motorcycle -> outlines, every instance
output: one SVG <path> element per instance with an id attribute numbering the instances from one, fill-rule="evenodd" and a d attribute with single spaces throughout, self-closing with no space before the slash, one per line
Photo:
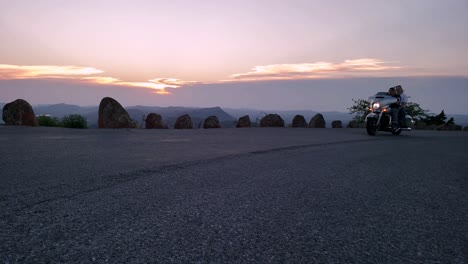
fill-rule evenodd
<path id="1" fill-rule="evenodd" d="M 366 128 L 368 135 L 376 135 L 377 131 L 381 131 L 390 132 L 394 135 L 399 135 L 403 131 L 411 131 L 411 128 L 406 128 L 396 127 L 392 126 L 392 110 L 390 106 L 393 104 L 398 103 L 398 99 L 390 95 L 385 92 L 380 92 L 375 95 L 369 98 L 370 104 L 369 110 L 372 111 L 367 115 L 365 120 L 366 124 Z M 406 119 L 412 121 L 412 117 L 406 114 Z"/>

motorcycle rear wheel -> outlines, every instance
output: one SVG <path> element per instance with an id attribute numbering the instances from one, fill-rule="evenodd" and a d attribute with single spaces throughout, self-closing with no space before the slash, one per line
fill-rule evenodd
<path id="1" fill-rule="evenodd" d="M 376 135 L 377 131 L 377 119 L 373 118 L 368 118 L 366 125 L 366 130 L 368 134 L 369 135 L 373 136 Z"/>

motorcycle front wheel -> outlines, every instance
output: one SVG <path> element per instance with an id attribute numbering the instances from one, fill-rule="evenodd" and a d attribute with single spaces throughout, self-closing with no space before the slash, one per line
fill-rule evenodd
<path id="1" fill-rule="evenodd" d="M 377 131 L 377 119 L 375 118 L 368 118 L 367 120 L 366 127 L 367 133 L 372 136 L 376 135 Z"/>

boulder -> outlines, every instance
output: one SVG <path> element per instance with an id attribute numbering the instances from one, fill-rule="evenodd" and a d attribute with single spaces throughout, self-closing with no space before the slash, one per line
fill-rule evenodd
<path id="1" fill-rule="evenodd" d="M 193 128 L 193 124 L 191 118 L 188 114 L 184 114 L 184 115 L 178 117 L 175 123 L 174 128 L 177 129 L 191 129 Z"/>
<path id="2" fill-rule="evenodd" d="M 414 129 L 415 128 L 415 124 L 413 119 L 408 117 L 407 119 L 406 117 L 406 125 L 410 128 Z"/>
<path id="3" fill-rule="evenodd" d="M 240 117 L 238 120 L 236 127 L 238 128 L 251 127 L 252 125 L 250 119 L 248 115 L 247 115 Z"/>
<path id="4" fill-rule="evenodd" d="M 312 117 L 309 123 L 309 128 L 325 128 L 325 120 L 322 114 L 319 113 Z"/>
<path id="5" fill-rule="evenodd" d="M 442 124 L 442 125 L 437 126 L 436 130 L 451 131 L 461 131 L 462 129 L 462 127 L 458 125 L 453 124 L 449 125 Z"/>
<path id="6" fill-rule="evenodd" d="M 361 123 L 355 120 L 351 120 L 351 122 L 350 120 L 347 126 L 347 128 L 365 128 L 365 124 L 366 123 L 362 122 Z"/>
<path id="7" fill-rule="evenodd" d="M 109 97 L 106 97 L 101 100 L 99 107 L 98 128 L 136 128 L 135 124 L 130 117 L 128 113 L 122 106 L 119 102 L 114 99 Z"/>
<path id="8" fill-rule="evenodd" d="M 267 115 L 261 119 L 260 123 L 260 127 L 284 127 L 284 121 L 279 115 L 275 114 L 269 114 Z"/>
<path id="9" fill-rule="evenodd" d="M 342 128 L 343 126 L 342 127 L 342 122 L 339 120 L 333 120 L 331 124 L 332 128 Z"/>
<path id="10" fill-rule="evenodd" d="M 154 113 L 150 113 L 146 118 L 146 129 L 168 129 L 168 128 L 167 124 L 163 121 L 161 115 Z"/>
<path id="11" fill-rule="evenodd" d="M 306 128 L 308 126 L 306 121 L 303 115 L 297 115 L 293 118 L 292 123 L 292 127 Z"/>
<path id="12" fill-rule="evenodd" d="M 421 122 L 416 122 L 415 125 L 415 129 L 418 130 L 424 130 L 426 127 L 426 125 Z"/>
<path id="13" fill-rule="evenodd" d="M 433 125 L 428 125 L 424 122 L 422 121 L 417 121 L 414 126 L 415 129 L 420 130 L 431 130 L 435 129 L 435 126 Z"/>
<path id="14" fill-rule="evenodd" d="M 216 116 L 209 116 L 209 117 L 205 119 L 203 127 L 204 129 L 215 128 L 221 128 L 220 122 Z"/>
<path id="15" fill-rule="evenodd" d="M 6 125 L 21 126 L 39 126 L 38 122 L 32 107 L 28 102 L 22 99 L 18 99 L 14 101 L 6 104 L 5 104 L 3 108 L 3 120 Z"/>

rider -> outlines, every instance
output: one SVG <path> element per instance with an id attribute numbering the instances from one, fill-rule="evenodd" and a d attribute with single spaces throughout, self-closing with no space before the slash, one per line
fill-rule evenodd
<path id="1" fill-rule="evenodd" d="M 395 87 L 390 87 L 387 93 L 387 94 L 393 97 L 396 97 L 398 102 L 390 104 L 391 113 L 392 119 L 392 126 L 394 129 L 398 128 L 398 122 L 400 102 L 400 96 L 401 95 L 397 94 Z"/>
<path id="2" fill-rule="evenodd" d="M 406 120 L 406 110 L 408 102 L 408 98 L 404 92 L 404 91 L 401 85 L 398 85 L 395 87 L 396 93 L 400 98 L 400 102 L 398 118 L 400 125 L 400 127 L 405 128 L 407 127 Z"/>

